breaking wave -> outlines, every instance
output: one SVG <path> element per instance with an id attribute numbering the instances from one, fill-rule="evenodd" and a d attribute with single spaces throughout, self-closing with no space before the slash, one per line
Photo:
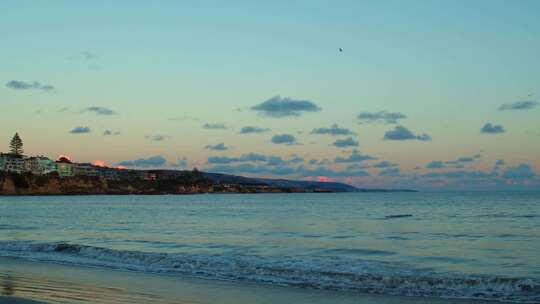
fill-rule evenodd
<path id="1" fill-rule="evenodd" d="M 265 257 L 250 255 L 235 255 L 231 254 L 213 255 L 207 254 L 157 253 L 116 250 L 105 248 L 65 243 L 40 243 L 17 241 L 0 242 L 0 255 L 34 260 L 135 271 L 139 271 L 215 279 L 256 282 L 279 285 L 331 290 L 338 290 L 412 296 L 424 296 L 458 298 L 468 298 L 507 301 L 522 303 L 540 303 L 540 280 L 531 278 L 520 278 L 481 276 L 436 273 L 428 270 L 407 268 L 405 265 L 365 260 L 355 260 L 354 264 L 348 261 L 318 257 Z"/>

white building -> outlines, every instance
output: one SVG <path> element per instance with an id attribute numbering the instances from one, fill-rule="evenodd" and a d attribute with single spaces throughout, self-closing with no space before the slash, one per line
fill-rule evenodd
<path id="1" fill-rule="evenodd" d="M 7 172 L 20 173 L 24 172 L 25 170 L 25 160 L 24 162 L 25 157 L 22 155 L 13 154 L 9 153 L 8 154 L 0 153 L 0 169 Z"/>
<path id="2" fill-rule="evenodd" d="M 98 167 L 88 163 L 75 163 L 77 164 L 73 164 L 73 175 L 78 176 L 90 176 L 94 177 L 98 176 Z"/>
<path id="3" fill-rule="evenodd" d="M 57 171 L 60 177 L 69 177 L 74 175 L 73 164 L 67 157 L 60 157 L 56 162 Z"/>
<path id="4" fill-rule="evenodd" d="M 57 167 L 55 162 L 47 157 L 41 156 L 37 156 L 35 157 L 30 157 L 25 160 L 25 171 L 30 172 L 35 175 L 43 175 L 51 173 L 57 171 Z"/>

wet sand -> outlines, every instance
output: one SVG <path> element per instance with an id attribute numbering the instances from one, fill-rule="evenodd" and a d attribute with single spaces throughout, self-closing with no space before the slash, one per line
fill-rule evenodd
<path id="1" fill-rule="evenodd" d="M 0 303 L 5 304 L 40 304 L 44 302 L 31 301 L 33 300 L 31 300 L 18 298 L 6 296 L 0 296 Z"/>
<path id="2" fill-rule="evenodd" d="M 263 304 L 286 303 L 305 304 L 310 303 L 361 304 L 463 304 L 467 303 L 476 304 L 491 302 L 377 295 L 271 286 L 266 285 L 188 278 L 180 278 L 162 275 L 63 265 L 39 262 L 33 262 L 10 258 L 0 258 L 0 292 L 9 297 L 0 297 L 0 303 L 19 303 L 24 304 L 38 303 L 31 300 L 47 303 L 137 303 L 226 304 L 258 303 Z"/>

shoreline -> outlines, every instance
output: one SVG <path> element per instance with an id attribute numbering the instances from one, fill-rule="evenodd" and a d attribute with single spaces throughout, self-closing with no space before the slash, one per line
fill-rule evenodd
<path id="1" fill-rule="evenodd" d="M 247 194 L 269 194 L 273 195 L 282 194 L 329 194 L 352 193 L 418 193 L 418 190 L 385 190 L 387 189 L 375 190 L 361 189 L 357 191 L 323 191 L 301 192 L 225 192 L 211 192 L 189 193 L 47 193 L 25 194 L 6 194 L 0 193 L 0 197 L 22 197 L 45 196 L 121 196 L 149 196 L 172 195 L 178 196 L 191 195 L 233 195 L 238 194 L 242 195 Z"/>
<path id="2" fill-rule="evenodd" d="M 309 289 L 305 288 L 273 286 L 264 284 L 181 277 L 161 274 L 118 270 L 96 267 L 81 266 L 44 262 L 29 261 L 18 258 L 0 257 L 0 288 L 4 291 L 9 290 L 11 294 L 3 303 L 16 304 L 56 303 L 68 300 L 72 303 L 119 303 L 127 300 L 133 303 L 153 303 L 212 304 L 216 303 L 231 304 L 250 303 L 271 304 L 275 303 L 318 304 L 326 303 L 347 304 L 359 303 L 370 304 L 477 304 L 502 303 L 478 300 L 467 300 L 421 297 L 412 297 Z"/>

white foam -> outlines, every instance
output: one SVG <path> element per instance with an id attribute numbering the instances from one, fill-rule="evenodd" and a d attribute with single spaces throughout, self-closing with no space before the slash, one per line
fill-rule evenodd
<path id="1" fill-rule="evenodd" d="M 352 265 L 347 261 L 309 257 L 264 257 L 249 255 L 219 255 L 151 253 L 135 251 L 125 251 L 66 243 L 40 243 L 8 241 L 0 243 L 0 255 L 43 261 L 51 261 L 70 264 L 104 267 L 126 270 L 162 273 L 218 279 L 235 280 L 320 289 L 341 290 L 401 295 L 483 299 L 515 302 L 520 303 L 540 303 L 540 280 L 531 278 L 518 278 L 460 275 L 456 274 L 443 274 L 409 268 L 402 265 L 370 261 L 359 261 Z"/>

